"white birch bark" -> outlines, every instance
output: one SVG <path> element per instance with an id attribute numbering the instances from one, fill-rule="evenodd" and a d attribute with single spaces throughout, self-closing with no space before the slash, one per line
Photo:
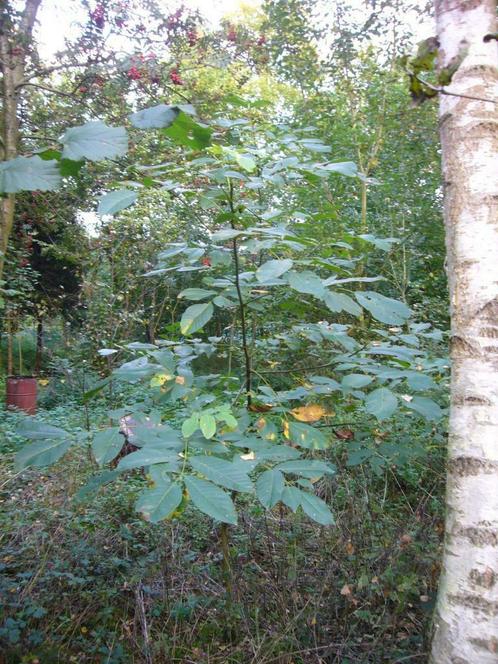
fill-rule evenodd
<path id="1" fill-rule="evenodd" d="M 452 376 L 447 496 L 446 534 L 442 573 L 435 616 L 431 658 L 432 664 L 489 664 L 498 662 L 498 104 L 467 97 L 498 101 L 498 52 L 496 40 L 483 41 L 484 36 L 497 30 L 495 0 L 435 0 L 439 50 L 439 67 L 443 68 L 464 49 L 469 50 L 446 90 L 460 96 L 440 95 L 440 129 L 443 161 L 444 207 L 450 295 Z"/>

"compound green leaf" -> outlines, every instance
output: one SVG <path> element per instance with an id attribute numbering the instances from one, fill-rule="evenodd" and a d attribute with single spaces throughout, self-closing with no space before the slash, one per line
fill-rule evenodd
<path id="1" fill-rule="evenodd" d="M 199 426 L 202 433 L 205 438 L 210 439 L 215 435 L 217 427 L 216 425 L 216 421 L 213 415 L 209 413 L 202 413 L 199 419 Z"/>
<path id="2" fill-rule="evenodd" d="M 311 459 L 297 459 L 288 461 L 278 464 L 277 469 L 285 473 L 290 473 L 296 475 L 301 475 L 315 477 L 326 474 L 335 474 L 336 470 L 335 466 L 332 465 L 323 461 Z"/>
<path id="3" fill-rule="evenodd" d="M 190 456 L 189 461 L 193 469 L 205 476 L 208 479 L 219 485 L 232 490 L 243 492 L 252 492 L 253 486 L 251 481 L 241 464 L 229 461 L 212 456 Z"/>
<path id="4" fill-rule="evenodd" d="M 89 495 L 94 496 L 101 487 L 115 480 L 120 474 L 120 472 L 116 470 L 106 470 L 90 478 L 87 483 L 82 486 L 76 493 L 73 498 L 77 501 L 80 501 Z"/>
<path id="5" fill-rule="evenodd" d="M 316 428 L 300 422 L 288 422 L 288 437 L 291 442 L 303 448 L 320 450 L 329 447 L 330 443 L 329 439 L 325 436 L 323 432 Z"/>
<path id="6" fill-rule="evenodd" d="M 285 484 L 284 483 L 284 476 L 279 470 L 271 469 L 263 472 L 258 478 L 256 482 L 256 494 L 262 505 L 267 509 L 274 507 L 277 502 L 281 500 Z"/>
<path id="7" fill-rule="evenodd" d="M 332 525 L 335 523 L 333 515 L 330 509 L 324 501 L 315 495 L 298 489 L 295 490 L 300 492 L 300 504 L 304 512 L 313 520 L 322 525 Z"/>
<path id="8" fill-rule="evenodd" d="M 44 467 L 52 464 L 62 457 L 72 444 L 72 440 L 57 438 L 53 439 L 40 440 L 25 447 L 18 452 L 15 458 L 15 466 L 17 470 L 22 470 L 30 466 L 39 467 Z"/>
<path id="9" fill-rule="evenodd" d="M 176 509 L 182 501 L 183 496 L 181 486 L 176 483 L 171 483 L 164 478 L 157 486 L 144 490 L 139 496 L 135 506 L 137 511 L 143 514 L 144 518 L 152 523 L 157 523 L 162 520 L 168 518 Z"/>
<path id="10" fill-rule="evenodd" d="M 294 512 L 295 512 L 300 505 L 301 501 L 300 490 L 293 486 L 285 486 L 282 493 L 281 501 L 286 505 Z"/>
<path id="11" fill-rule="evenodd" d="M 115 458 L 122 448 L 125 441 L 124 437 L 120 432 L 118 428 L 110 428 L 105 430 L 97 432 L 94 436 L 92 447 L 93 454 L 97 463 L 101 466 Z"/>
<path id="12" fill-rule="evenodd" d="M 207 480 L 200 479 L 190 475 L 185 476 L 185 485 L 193 504 L 202 512 L 216 520 L 226 523 L 236 525 L 237 523 L 237 517 L 234 505 L 229 495 L 223 490 Z"/>
<path id="13" fill-rule="evenodd" d="M 178 461 L 178 454 L 176 450 L 171 447 L 166 447 L 161 441 L 157 444 L 149 444 L 138 450 L 127 455 L 121 459 L 117 467 L 119 471 L 129 470 L 137 468 L 162 463 L 174 463 Z"/>
<path id="14" fill-rule="evenodd" d="M 34 419 L 26 417 L 16 429 L 16 433 L 23 437 L 35 440 L 44 440 L 48 438 L 62 438 L 67 439 L 69 436 L 68 432 L 58 427 L 34 420 Z"/>

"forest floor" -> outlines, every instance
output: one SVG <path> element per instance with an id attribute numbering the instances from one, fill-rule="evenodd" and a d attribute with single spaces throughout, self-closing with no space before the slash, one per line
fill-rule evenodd
<path id="1" fill-rule="evenodd" d="M 301 515 L 277 509 L 267 514 L 250 499 L 243 506 L 238 526 L 230 529 L 231 571 L 224 568 L 219 541 L 219 530 L 211 520 L 187 508 L 180 518 L 154 526 L 142 520 L 134 510 L 135 495 L 147 480 L 140 472 L 131 472 L 82 501 L 74 500 L 75 492 L 95 470 L 85 450 L 77 449 L 48 471 L 13 472 L 13 454 L 24 442 L 14 433 L 20 416 L 2 412 L 0 418 L 1 491 L 0 544 L 0 664 L 104 663 L 165 664 L 177 662 L 199 664 L 231 663 L 252 664 L 336 664 L 425 662 L 429 628 L 438 577 L 442 532 L 443 450 L 432 450 L 422 464 L 375 473 L 361 465 L 345 470 L 338 447 L 330 457 L 342 472 L 320 484 L 319 494 L 331 503 L 337 525 L 321 528 Z M 40 417 L 60 426 L 84 428 L 85 414 L 83 407 L 73 404 L 40 411 Z"/>

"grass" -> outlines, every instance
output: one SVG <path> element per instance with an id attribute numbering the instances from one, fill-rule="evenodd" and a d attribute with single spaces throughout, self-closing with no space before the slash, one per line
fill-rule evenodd
<path id="1" fill-rule="evenodd" d="M 141 520 L 133 508 L 137 489 L 147 481 L 140 473 L 131 473 L 84 502 L 74 501 L 74 493 L 94 470 L 85 449 L 75 450 L 49 471 L 14 473 L 11 458 L 21 442 L 14 432 L 19 415 L 0 414 L 0 446 L 2 453 L 0 567 L 1 618 L 0 623 L 1 664 L 104 663 L 160 664 L 165 662 L 267 664 L 425 662 L 426 639 L 438 576 L 442 526 L 441 450 L 435 445 L 423 463 L 374 473 L 367 467 L 344 468 L 343 442 L 334 449 L 334 460 L 341 470 L 337 477 L 320 483 L 319 492 L 330 501 L 338 521 L 335 527 L 321 528 L 303 517 L 278 508 L 267 514 L 254 502 L 247 500 L 238 528 L 230 528 L 231 596 L 227 594 L 218 526 L 189 508 L 176 520 L 153 526 Z M 80 406 L 71 403 L 40 413 L 40 417 L 66 427 L 84 427 L 86 414 Z M 95 408 L 91 414 L 94 422 L 104 413 Z"/>

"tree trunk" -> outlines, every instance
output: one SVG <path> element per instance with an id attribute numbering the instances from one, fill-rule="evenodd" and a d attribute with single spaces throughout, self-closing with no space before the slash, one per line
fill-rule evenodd
<path id="1" fill-rule="evenodd" d="M 13 342 L 12 319 L 11 312 L 8 312 L 6 318 L 7 347 L 7 376 L 13 376 Z"/>
<path id="2" fill-rule="evenodd" d="M 41 317 L 37 319 L 36 338 L 36 350 L 34 366 L 34 372 L 37 376 L 40 372 L 42 363 L 43 345 L 43 321 Z"/>
<path id="3" fill-rule="evenodd" d="M 2 75 L 1 156 L 1 160 L 9 160 L 15 158 L 18 153 L 19 127 L 18 113 L 19 97 L 24 80 L 26 61 L 31 44 L 32 33 L 37 14 L 42 0 L 26 0 L 24 10 L 17 31 L 13 26 L 12 10 L 6 7 L 0 9 L 0 63 Z M 14 194 L 9 194 L 0 200 L 0 283 L 2 279 L 6 254 L 14 220 L 15 204 L 15 198 Z"/>
<path id="4" fill-rule="evenodd" d="M 496 30 L 496 0 L 436 0 L 435 5 L 439 42 L 439 68 L 445 68 L 455 58 L 465 55 L 447 90 L 453 94 L 440 94 L 440 129 L 442 149 L 446 238 L 450 296 L 452 377 L 447 491 L 446 534 L 442 573 L 435 615 L 431 659 L 432 664 L 489 664 L 498 662 L 498 116 L 498 52 L 496 39 L 482 39 Z"/>

